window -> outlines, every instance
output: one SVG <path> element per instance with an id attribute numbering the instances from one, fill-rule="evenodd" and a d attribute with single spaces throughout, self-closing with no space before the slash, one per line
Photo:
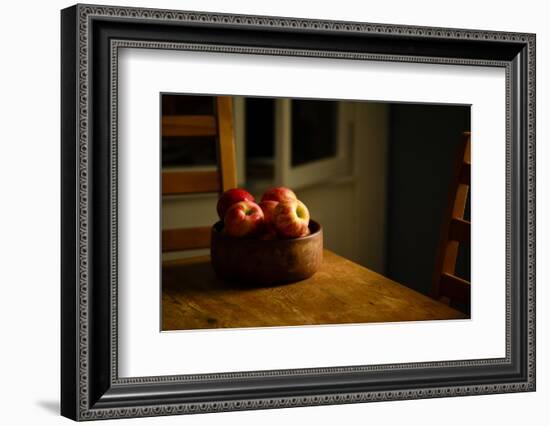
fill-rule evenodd
<path id="1" fill-rule="evenodd" d="M 283 185 L 297 188 L 325 181 L 349 173 L 347 155 L 352 134 L 353 103 L 329 100 L 283 99 L 252 97 L 234 97 L 234 126 L 239 182 L 260 190 L 272 185 Z M 162 135 L 162 167 L 172 169 L 192 168 L 210 169 L 216 166 L 217 157 L 215 136 L 198 136 L 188 132 L 169 132 Z M 173 123 L 174 128 L 182 127 L 182 123 L 192 120 L 194 126 L 200 126 L 201 120 L 214 113 L 214 96 L 161 94 L 163 123 Z"/>
<path id="2" fill-rule="evenodd" d="M 328 100 L 246 98 L 246 156 L 247 180 L 249 185 L 261 187 L 275 184 L 297 188 L 321 182 L 348 173 L 347 156 L 349 142 L 352 135 L 353 103 Z"/>
<path id="3" fill-rule="evenodd" d="M 245 102 L 246 114 L 245 123 L 246 153 L 246 172 L 247 180 L 252 181 L 269 181 L 274 179 L 275 125 L 275 99 L 269 98 L 246 98 Z"/>
<path id="4" fill-rule="evenodd" d="M 337 101 L 299 100 L 292 100 L 291 105 L 291 125 L 292 129 L 291 140 L 291 164 L 293 167 L 319 160 L 333 157 L 337 155 L 338 105 Z"/>

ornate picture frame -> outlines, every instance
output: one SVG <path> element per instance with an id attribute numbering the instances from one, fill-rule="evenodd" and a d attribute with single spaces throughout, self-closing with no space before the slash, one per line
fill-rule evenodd
<path id="1" fill-rule="evenodd" d="M 378 401 L 529 391 L 535 391 L 535 35 L 531 34 L 255 16 L 88 5 L 76 5 L 61 11 L 62 85 L 62 268 L 61 299 L 62 339 L 61 414 L 75 420 L 87 420 Z M 120 47 L 156 49 L 180 49 L 227 53 L 461 65 L 477 65 L 503 68 L 506 73 L 506 252 L 506 354 L 504 358 L 379 365 L 331 366 L 321 368 L 125 378 L 118 376 L 117 257 L 117 56 Z"/>

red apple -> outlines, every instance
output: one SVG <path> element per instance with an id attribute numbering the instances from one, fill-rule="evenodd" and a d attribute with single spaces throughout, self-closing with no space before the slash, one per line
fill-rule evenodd
<path id="1" fill-rule="evenodd" d="M 239 237 L 251 236 L 261 231 L 263 227 L 264 215 L 259 205 L 252 201 L 242 201 L 230 206 L 224 217 L 224 227 L 228 235 Z"/>
<path id="2" fill-rule="evenodd" d="M 274 214 L 274 222 L 277 233 L 286 238 L 296 238 L 308 235 L 309 231 L 309 221 L 310 217 L 309 212 L 304 203 L 296 199 L 280 202 L 275 209 Z"/>
<path id="3" fill-rule="evenodd" d="M 293 200 L 297 200 L 296 194 L 290 189 L 285 187 L 275 187 L 267 190 L 263 195 L 261 201 L 271 200 L 279 202 Z"/>
<path id="4" fill-rule="evenodd" d="M 275 209 L 278 204 L 278 202 L 277 201 L 269 200 L 265 200 L 258 203 L 261 208 L 264 214 L 264 222 L 267 228 L 271 228 L 274 226 L 273 221 L 273 217 Z"/>
<path id="5" fill-rule="evenodd" d="M 264 213 L 264 223 L 262 231 L 259 237 L 262 240 L 272 240 L 277 239 L 277 232 L 273 221 L 274 217 L 274 212 L 276 207 L 279 203 L 276 201 L 270 200 L 260 201 L 259 205 Z"/>
<path id="6" fill-rule="evenodd" d="M 223 221 L 226 213 L 231 206 L 239 202 L 244 201 L 255 201 L 254 197 L 247 191 L 243 189 L 239 188 L 233 188 L 225 191 L 219 199 L 217 205 L 217 212 L 219 216 Z"/>

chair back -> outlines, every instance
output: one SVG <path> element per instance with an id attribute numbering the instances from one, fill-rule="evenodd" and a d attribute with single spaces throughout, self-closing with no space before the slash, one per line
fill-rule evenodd
<path id="1" fill-rule="evenodd" d="M 457 258 L 460 244 L 470 244 L 471 223 L 463 219 L 470 186 L 470 164 L 471 135 L 469 131 L 462 134 L 454 167 L 453 176 L 449 193 L 449 197 L 442 226 L 440 241 L 436 258 L 436 263 L 433 276 L 432 291 L 434 297 L 456 306 L 461 306 L 470 311 L 470 294 L 471 286 L 470 282 L 455 275 Z"/>
<path id="2" fill-rule="evenodd" d="M 210 171 L 162 171 L 162 197 L 168 196 L 199 193 L 216 193 L 220 194 L 229 189 L 237 186 L 233 120 L 232 97 L 215 97 L 214 115 L 167 115 L 162 117 L 162 136 L 195 137 L 215 137 L 217 149 L 217 169 Z M 172 229 L 162 230 L 162 252 L 168 252 L 206 248 L 210 246 L 210 226 Z"/>

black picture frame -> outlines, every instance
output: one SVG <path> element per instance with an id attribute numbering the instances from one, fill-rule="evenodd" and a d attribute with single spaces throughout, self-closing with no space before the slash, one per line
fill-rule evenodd
<path id="1" fill-rule="evenodd" d="M 330 21 L 117 7 L 79 4 L 61 11 L 62 160 L 61 405 L 61 414 L 75 420 L 83 420 L 239 410 L 528 391 L 535 391 L 535 34 Z M 315 369 L 265 371 L 184 376 L 118 378 L 117 367 L 116 197 L 117 191 L 116 140 L 116 111 L 112 107 L 116 89 L 116 46 L 140 46 L 160 49 L 194 45 L 197 49 L 273 55 L 293 55 L 351 59 L 495 66 L 506 69 L 506 193 L 507 201 L 506 224 L 506 352 L 505 358 L 370 366 L 331 366 Z"/>

